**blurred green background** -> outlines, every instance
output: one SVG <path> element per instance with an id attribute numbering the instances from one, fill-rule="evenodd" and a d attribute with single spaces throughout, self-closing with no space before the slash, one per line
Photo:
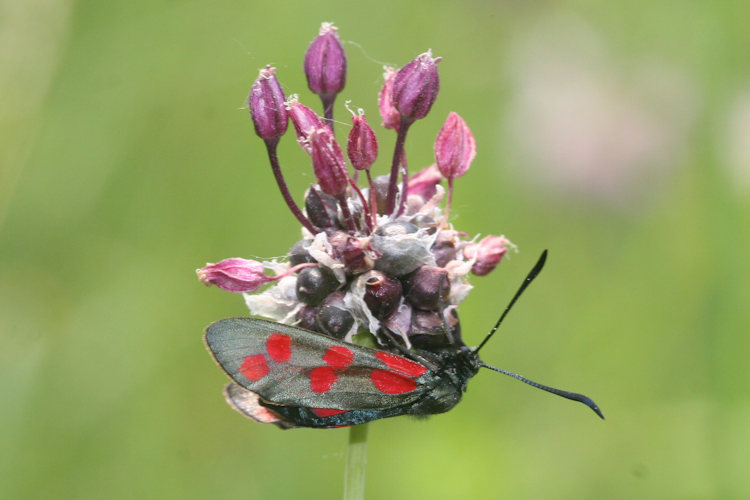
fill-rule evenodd
<path id="1" fill-rule="evenodd" d="M 461 309 L 465 341 L 478 344 L 542 249 L 550 248 L 548 266 L 483 353 L 484 360 L 542 382 L 592 395 L 608 417 L 603 423 L 583 406 L 553 397 L 488 371 L 473 379 L 463 402 L 451 412 L 422 421 L 401 417 L 371 424 L 367 488 L 368 498 L 750 498 L 749 266 L 750 238 L 750 42 L 746 2 L 433 2 L 262 2 L 1 0 L 0 5 L 0 351 L 0 498 L 337 498 L 341 494 L 347 430 L 280 430 L 244 420 L 223 402 L 220 391 L 226 379 L 201 345 L 202 328 L 215 319 L 247 313 L 241 298 L 198 283 L 193 269 L 229 256 L 264 258 L 283 255 L 300 234 L 274 185 L 262 143 L 253 134 L 244 99 L 258 69 L 271 62 L 287 91 L 318 107 L 300 72 L 303 54 L 322 21 L 335 21 L 348 52 L 350 73 L 336 116 L 348 123 L 343 98 L 368 111 L 372 125 L 378 125 L 376 102 L 384 62 L 401 65 L 428 48 L 441 57 L 442 92 L 428 117 L 413 127 L 407 146 L 411 168 L 430 164 L 434 135 L 451 109 L 463 115 L 477 137 L 478 155 L 469 173 L 457 182 L 454 223 L 466 233 L 505 234 L 521 249 L 476 287 Z M 280 151 L 292 192 L 299 197 L 313 178 L 306 158 L 288 135 Z M 395 135 L 377 127 L 382 145 L 377 173 L 384 173 Z"/>

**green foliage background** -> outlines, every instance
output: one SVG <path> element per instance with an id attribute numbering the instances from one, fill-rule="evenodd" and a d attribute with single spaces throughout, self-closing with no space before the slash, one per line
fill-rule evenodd
<path id="1" fill-rule="evenodd" d="M 485 361 L 595 398 L 608 418 L 602 423 L 585 407 L 543 394 L 492 372 L 479 373 L 459 407 L 428 420 L 390 419 L 371 425 L 367 493 L 372 498 L 749 498 L 750 394 L 748 320 L 750 190 L 726 169 L 725 127 L 737 95 L 750 86 L 749 32 L 744 2 L 490 2 L 237 2 L 2 0 L 0 78 L 0 367 L 0 498 L 335 498 L 340 496 L 347 431 L 281 430 L 245 421 L 224 404 L 219 391 L 226 380 L 200 342 L 203 326 L 222 317 L 247 314 L 241 298 L 199 285 L 193 269 L 228 256 L 282 256 L 299 235 L 297 224 L 282 203 L 245 108 L 245 96 L 260 67 L 273 62 L 286 89 L 312 104 L 301 70 L 302 55 L 322 21 L 335 21 L 347 46 L 350 71 L 344 97 L 367 110 L 374 125 L 382 61 L 400 65 L 430 47 L 441 57 L 442 92 L 430 116 L 414 127 L 408 146 L 411 167 L 430 164 L 433 138 L 449 110 L 461 112 L 476 135 L 479 153 L 471 171 L 457 183 L 455 224 L 465 232 L 507 234 L 521 249 L 484 280 L 461 307 L 464 338 L 474 344 L 482 338 L 542 249 L 551 249 L 547 268 L 482 355 Z M 674 155 L 669 173 L 640 178 L 632 199 L 620 204 L 541 188 L 516 151 L 509 110 L 515 97 L 509 52 L 518 38 L 538 24 L 571 17 L 594 30 L 608 48 L 606 61 L 623 73 L 643 60 L 678 67 L 693 85 L 695 110 L 682 154 Z M 305 157 L 287 136 L 281 151 L 292 192 L 300 196 L 313 177 Z M 393 145 L 393 133 L 381 130 L 381 173 Z M 337 117 L 349 121 L 341 105 Z"/>

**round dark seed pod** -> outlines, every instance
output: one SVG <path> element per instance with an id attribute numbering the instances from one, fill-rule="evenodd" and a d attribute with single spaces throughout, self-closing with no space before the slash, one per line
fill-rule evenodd
<path id="1" fill-rule="evenodd" d="M 443 301 L 447 302 L 450 291 L 450 283 L 448 272 L 444 269 L 433 266 L 422 266 L 404 279 L 404 283 L 407 290 L 405 294 L 406 300 L 418 309 L 430 310 L 434 310 L 438 308 L 440 304 L 441 296 Z"/>
<path id="2" fill-rule="evenodd" d="M 314 263 L 316 261 L 304 247 L 309 247 L 313 239 L 305 239 L 297 242 L 292 246 L 288 253 L 289 260 L 291 267 L 305 263 Z"/>
<path id="3" fill-rule="evenodd" d="M 400 302 L 403 292 L 402 284 L 399 280 L 391 277 L 380 271 L 373 270 L 363 275 L 365 287 L 364 301 L 374 316 L 378 318 L 381 318 L 391 313 Z"/>
<path id="4" fill-rule="evenodd" d="M 438 267 L 443 267 L 452 260 L 455 259 L 456 253 L 455 245 L 449 241 L 444 241 L 442 242 L 436 242 L 430 250 L 434 257 Z"/>
<path id="5" fill-rule="evenodd" d="M 305 305 L 298 312 L 296 317 L 298 321 L 297 326 L 305 329 L 314 331 L 318 331 L 316 320 L 317 308 L 313 306 Z"/>
<path id="6" fill-rule="evenodd" d="M 296 286 L 296 291 L 298 299 L 303 303 L 314 306 L 319 304 L 332 292 L 340 285 L 332 272 L 326 268 L 318 266 L 305 268 L 298 275 Z"/>
<path id="7" fill-rule="evenodd" d="M 350 330 L 354 324 L 354 318 L 346 308 L 343 301 L 343 294 L 339 293 L 334 293 L 329 296 L 318 309 L 316 320 L 318 330 L 324 333 L 337 338 L 343 339 Z"/>

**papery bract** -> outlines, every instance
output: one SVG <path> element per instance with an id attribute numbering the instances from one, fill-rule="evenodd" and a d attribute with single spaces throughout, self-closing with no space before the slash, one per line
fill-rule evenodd
<path id="1" fill-rule="evenodd" d="M 391 67 L 386 67 L 383 75 L 384 83 L 378 97 L 378 103 L 379 111 L 382 121 L 382 126 L 387 129 L 398 129 L 400 122 L 400 114 L 393 104 L 393 83 L 397 73 L 395 69 Z"/>

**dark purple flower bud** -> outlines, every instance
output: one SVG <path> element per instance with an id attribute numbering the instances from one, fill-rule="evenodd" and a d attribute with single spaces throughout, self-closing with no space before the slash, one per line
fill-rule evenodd
<path id="1" fill-rule="evenodd" d="M 382 272 L 373 270 L 363 275 L 364 279 L 365 287 L 364 301 L 374 316 L 378 318 L 381 318 L 391 313 L 399 304 L 402 297 L 403 289 L 399 280 L 391 277 Z"/>
<path id="2" fill-rule="evenodd" d="M 288 124 L 288 113 L 284 105 L 285 97 L 282 89 L 275 75 L 275 68 L 268 66 L 261 70 L 258 78 L 252 85 L 248 99 L 249 108 L 254 125 L 256 134 L 264 140 L 273 140 L 278 139 L 286 132 Z"/>
<path id="3" fill-rule="evenodd" d="M 451 112 L 448 116 L 437 136 L 434 148 L 435 152 L 436 164 L 443 176 L 449 179 L 457 178 L 466 173 L 476 154 L 476 144 L 473 134 L 463 119 L 456 112 Z"/>
<path id="4" fill-rule="evenodd" d="M 394 79 L 392 97 L 394 107 L 399 111 L 402 117 L 412 121 L 423 118 L 427 115 L 437 97 L 439 90 L 439 77 L 437 69 L 437 64 L 442 58 L 433 58 L 431 52 L 429 51 L 418 56 L 399 70 Z"/>
<path id="5" fill-rule="evenodd" d="M 374 132 L 367 122 L 366 118 L 363 114 L 352 116 L 353 126 L 348 135 L 347 148 L 347 154 L 353 167 L 358 170 L 367 170 L 375 161 L 378 154 L 378 147 L 377 138 Z"/>
<path id="6" fill-rule="evenodd" d="M 327 126 L 314 110 L 300 103 L 296 96 L 292 96 L 285 104 L 288 113 L 296 132 L 298 142 L 307 153 L 311 155 L 311 147 L 309 141 L 309 136 L 313 131 Z"/>
<path id="7" fill-rule="evenodd" d="M 472 273 L 478 276 L 483 276 L 489 274 L 500 262 L 512 244 L 508 239 L 502 236 L 489 235 L 484 238 L 478 243 L 472 243 L 466 246 L 463 250 L 464 257 L 468 259 L 477 259 L 472 267 Z"/>
<path id="8" fill-rule="evenodd" d="M 337 200 L 332 196 L 328 195 L 315 186 L 312 185 L 305 198 L 305 210 L 308 217 L 312 223 L 317 227 L 326 229 L 329 228 L 339 228 L 340 226 L 337 216 Z"/>
<path id="9" fill-rule="evenodd" d="M 413 309 L 410 337 L 410 340 L 415 347 L 425 349 L 432 349 L 449 346 L 451 343 L 445 331 L 445 327 L 438 311 L 428 311 Z M 454 340 L 461 344 L 461 336 L 460 325 L 455 306 L 450 306 L 445 309 L 444 316 Z"/>
<path id="10" fill-rule="evenodd" d="M 450 241 L 436 241 L 430 250 L 435 259 L 437 267 L 443 267 L 450 261 L 455 259 L 456 253 L 456 249 L 454 243 Z"/>
<path id="11" fill-rule="evenodd" d="M 296 316 L 297 322 L 298 320 L 297 326 L 309 330 L 314 331 L 318 331 L 316 319 L 318 308 L 310 305 L 304 305 L 298 312 Z"/>
<path id="12" fill-rule="evenodd" d="M 312 132 L 309 137 L 311 147 L 314 172 L 319 185 L 325 193 L 337 197 L 343 195 L 348 185 L 348 178 L 347 169 L 343 153 L 338 143 L 329 128 L 324 126 Z"/>
<path id="13" fill-rule="evenodd" d="M 391 67 L 386 67 L 384 75 L 384 84 L 379 94 L 378 101 L 379 110 L 384 128 L 397 130 L 400 123 L 400 114 L 393 104 L 393 84 L 397 73 L 395 69 Z"/>
<path id="14" fill-rule="evenodd" d="M 420 196 L 426 201 L 430 200 L 436 193 L 436 186 L 442 181 L 443 177 L 436 165 L 432 165 L 421 170 L 408 179 L 408 192 L 410 196 L 415 195 Z"/>
<path id="15" fill-rule="evenodd" d="M 412 304 L 415 308 L 427 310 L 433 310 L 439 307 L 441 298 L 447 303 L 450 291 L 450 279 L 446 270 L 438 267 L 428 266 L 422 266 L 405 278 L 405 284 L 407 291 L 405 295 L 408 302 Z"/>
<path id="16" fill-rule="evenodd" d="M 289 261 L 290 265 L 294 266 L 305 263 L 314 263 L 316 261 L 309 253 L 305 247 L 309 247 L 312 242 L 311 238 L 299 241 L 293 245 L 288 253 Z"/>
<path id="17" fill-rule="evenodd" d="M 327 268 L 316 266 L 303 269 L 298 276 L 296 286 L 296 293 L 299 300 L 306 304 L 315 306 L 319 304 L 332 292 L 338 288 L 339 283 L 332 272 Z"/>
<path id="18" fill-rule="evenodd" d="M 318 309 L 316 320 L 317 325 L 320 331 L 337 338 L 344 338 L 354 325 L 354 318 L 349 311 L 343 300 L 344 294 L 339 292 L 329 295 Z"/>
<path id="19" fill-rule="evenodd" d="M 304 64 L 304 69 L 309 88 L 314 94 L 331 96 L 337 94 L 344 88 L 346 79 L 346 68 L 347 64 L 345 52 L 336 32 L 337 28 L 330 23 L 323 22 L 319 34 L 310 44 L 305 55 Z"/>
<path id="20" fill-rule="evenodd" d="M 337 231 L 328 235 L 328 241 L 332 248 L 333 256 L 343 264 L 345 272 L 350 275 L 360 274 L 373 268 L 374 262 L 366 250 L 369 245 L 369 238 L 355 238 L 342 231 Z"/>
<path id="21" fill-rule="evenodd" d="M 418 227 L 408 222 L 399 221 L 387 223 L 381 226 L 374 233 L 371 244 L 373 249 L 381 254 L 375 264 L 375 268 L 395 277 L 403 276 L 413 271 L 425 263 L 429 256 L 428 252 L 425 248 L 423 242 L 419 240 L 417 233 Z"/>
<path id="22" fill-rule="evenodd" d="M 218 263 L 209 263 L 204 267 L 195 271 L 199 278 L 206 286 L 215 285 L 223 290 L 236 293 L 247 292 L 252 292 L 257 290 L 267 283 L 275 280 L 275 278 L 264 275 L 264 267 L 262 263 L 256 261 L 239 258 L 229 258 L 223 260 Z"/>

